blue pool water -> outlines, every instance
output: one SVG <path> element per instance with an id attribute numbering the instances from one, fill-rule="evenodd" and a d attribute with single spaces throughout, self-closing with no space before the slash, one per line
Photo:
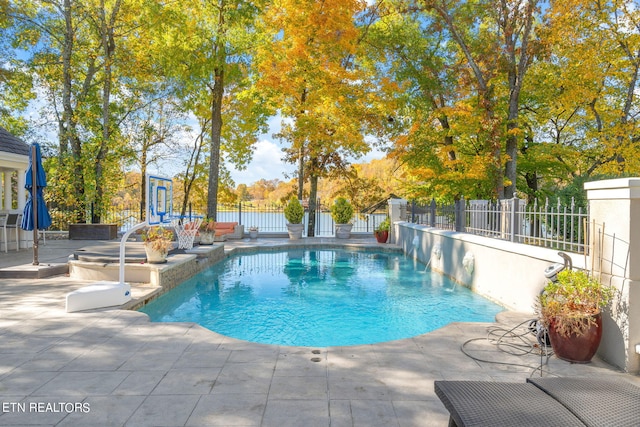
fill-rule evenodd
<path id="1" fill-rule="evenodd" d="M 439 328 L 451 322 L 490 322 L 503 308 L 436 273 L 425 271 L 424 265 L 395 253 L 313 249 L 244 254 L 233 256 L 190 279 L 141 309 L 153 322 L 195 322 L 220 334 L 254 342 L 284 345 L 325 347 L 375 343 L 416 336 Z"/>

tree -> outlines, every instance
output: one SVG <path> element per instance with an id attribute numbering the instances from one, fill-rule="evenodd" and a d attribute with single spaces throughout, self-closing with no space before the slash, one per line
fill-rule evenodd
<path id="1" fill-rule="evenodd" d="M 261 46 L 257 56 L 260 76 L 259 87 L 266 92 L 286 121 L 278 136 L 289 142 L 290 146 L 286 151 L 286 160 L 299 163 L 298 180 L 298 193 L 300 198 L 305 174 L 309 182 L 309 218 L 307 236 L 314 236 L 318 180 L 332 170 L 344 168 L 348 156 L 358 156 L 370 150 L 364 136 L 368 124 L 374 123 L 376 118 L 371 115 L 374 96 L 368 77 L 361 68 L 355 66 L 355 57 L 363 33 L 356 25 L 356 17 L 365 12 L 365 3 L 360 1 L 325 0 L 321 1 L 299 0 L 279 0 L 270 4 L 266 11 L 264 19 L 265 30 L 271 42 Z M 301 9 L 306 13 L 297 13 Z"/>
<path id="2" fill-rule="evenodd" d="M 194 1 L 184 2 L 173 5 L 175 13 L 184 24 L 180 27 L 170 25 L 163 28 L 164 37 L 170 40 L 171 56 L 161 59 L 166 62 L 171 77 L 185 106 L 209 126 L 207 216 L 216 219 L 219 186 L 223 182 L 223 154 L 240 169 L 251 159 L 251 147 L 266 123 L 267 111 L 264 104 L 256 95 L 249 92 L 250 81 L 252 72 L 250 67 L 251 61 L 250 49 L 256 36 L 253 26 L 254 19 L 261 9 L 261 1 L 248 3 L 238 0 L 209 0 L 204 2 Z"/>

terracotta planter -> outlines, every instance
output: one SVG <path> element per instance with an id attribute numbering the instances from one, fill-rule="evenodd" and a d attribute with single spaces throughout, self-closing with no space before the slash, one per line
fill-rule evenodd
<path id="1" fill-rule="evenodd" d="M 146 254 L 146 258 L 148 263 L 163 263 L 167 262 L 167 251 L 164 252 L 153 249 L 151 244 L 144 243 L 144 246 Z"/>
<path id="2" fill-rule="evenodd" d="M 553 319 L 550 323 L 548 332 L 552 347 L 555 354 L 560 359 L 574 363 L 588 363 L 595 354 L 599 346 L 602 336 L 602 314 L 594 315 L 596 324 L 591 327 L 584 335 L 580 336 L 572 335 L 565 337 L 558 334 L 555 330 L 555 322 Z"/>
<path id="3" fill-rule="evenodd" d="M 384 230 L 380 231 L 374 231 L 374 234 L 376 238 L 378 243 L 386 243 L 388 239 L 389 233 L 389 231 L 387 230 Z"/>

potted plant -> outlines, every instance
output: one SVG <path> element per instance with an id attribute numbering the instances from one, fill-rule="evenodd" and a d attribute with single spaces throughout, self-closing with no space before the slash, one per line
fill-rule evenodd
<path id="1" fill-rule="evenodd" d="M 353 225 L 351 222 L 353 215 L 353 208 L 350 202 L 343 197 L 338 197 L 331 207 L 331 215 L 335 223 L 335 234 L 336 238 L 346 239 L 350 237 L 351 230 Z"/>
<path id="2" fill-rule="evenodd" d="M 547 329 L 552 347 L 556 356 L 564 360 L 576 363 L 584 363 L 589 362 L 598 349 L 602 335 L 602 315 L 601 311 L 610 301 L 613 295 L 612 288 L 591 277 L 584 271 L 565 270 L 558 273 L 557 280 L 548 282 L 538 300 L 538 308 L 541 322 Z"/>
<path id="3" fill-rule="evenodd" d="M 215 228 L 216 222 L 211 218 L 204 218 L 199 228 L 200 240 L 200 244 L 206 245 L 210 245 L 214 243 L 215 239 Z"/>
<path id="4" fill-rule="evenodd" d="M 153 226 L 146 229 L 142 232 L 142 239 L 144 243 L 145 253 L 146 251 L 147 262 L 152 263 L 162 263 L 166 262 L 167 255 L 169 250 L 172 246 L 173 232 L 161 226 Z"/>
<path id="5" fill-rule="evenodd" d="M 374 231 L 374 235 L 376 238 L 378 243 L 386 243 L 388 239 L 390 226 L 390 221 L 388 217 L 381 222 L 377 226 Z"/>
<path id="6" fill-rule="evenodd" d="M 303 227 L 302 222 L 304 215 L 304 209 L 301 203 L 295 196 L 291 196 L 289 200 L 287 205 L 284 210 L 284 214 L 287 221 L 287 227 L 290 239 L 296 240 L 302 238 Z"/>
<path id="7" fill-rule="evenodd" d="M 256 226 L 252 226 L 248 228 L 249 232 L 249 235 L 251 239 L 256 239 L 258 236 L 258 227 Z"/>

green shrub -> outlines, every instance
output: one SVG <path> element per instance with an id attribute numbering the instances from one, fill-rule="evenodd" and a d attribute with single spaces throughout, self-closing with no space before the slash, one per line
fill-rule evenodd
<path id="1" fill-rule="evenodd" d="M 353 216 L 353 208 L 351 204 L 343 197 L 339 197 L 331 207 L 331 213 L 332 217 L 336 224 L 345 224 L 350 223 Z"/>
<path id="2" fill-rule="evenodd" d="M 291 224 L 301 224 L 304 216 L 304 209 L 299 200 L 295 196 L 291 196 L 287 205 L 284 210 L 284 214 L 287 221 Z"/>
<path id="3" fill-rule="evenodd" d="M 565 270 L 558 273 L 556 282 L 548 282 L 543 292 L 538 298 L 538 310 L 544 325 L 548 328 L 553 320 L 557 332 L 563 336 L 575 335 L 581 336 L 595 323 L 592 316 L 597 314 L 609 303 L 613 296 L 613 289 L 603 284 L 583 271 Z"/>
<path id="4" fill-rule="evenodd" d="M 388 217 L 380 223 L 378 225 L 375 230 L 376 231 L 389 231 L 390 227 L 390 221 Z"/>

